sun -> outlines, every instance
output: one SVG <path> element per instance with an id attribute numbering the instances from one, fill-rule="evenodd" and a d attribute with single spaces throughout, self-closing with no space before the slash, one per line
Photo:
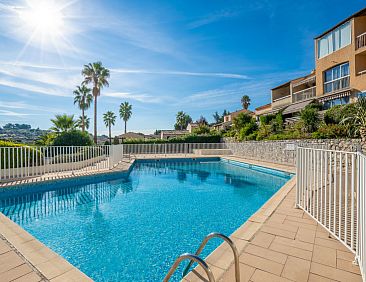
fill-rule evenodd
<path id="1" fill-rule="evenodd" d="M 23 10 L 19 12 L 19 17 L 24 23 L 35 35 L 46 36 L 51 36 L 55 37 L 63 34 L 63 30 L 65 26 L 64 17 L 62 11 L 62 7 L 57 5 L 57 2 L 50 0 L 35 0 L 31 1 L 29 0 Z"/>

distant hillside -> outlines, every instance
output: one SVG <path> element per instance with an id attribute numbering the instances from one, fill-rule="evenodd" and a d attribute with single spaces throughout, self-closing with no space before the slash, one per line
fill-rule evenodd
<path id="1" fill-rule="evenodd" d="M 6 140 L 23 143 L 30 144 L 34 143 L 34 141 L 38 139 L 43 135 L 49 132 L 49 130 L 42 130 L 38 128 L 37 129 L 33 129 L 32 130 L 31 125 L 25 124 L 15 124 L 9 123 L 0 128 L 0 140 Z"/>

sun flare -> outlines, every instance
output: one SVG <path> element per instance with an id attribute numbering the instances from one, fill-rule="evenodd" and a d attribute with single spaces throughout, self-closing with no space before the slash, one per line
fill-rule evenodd
<path id="1" fill-rule="evenodd" d="M 48 0 L 36 0 L 32 1 L 27 1 L 28 6 L 24 10 L 19 13 L 21 20 L 32 30 L 36 33 L 44 35 L 49 35 L 54 36 L 58 34 L 62 34 L 64 26 L 64 16 L 62 12 L 62 7 L 57 6 L 56 2 Z"/>

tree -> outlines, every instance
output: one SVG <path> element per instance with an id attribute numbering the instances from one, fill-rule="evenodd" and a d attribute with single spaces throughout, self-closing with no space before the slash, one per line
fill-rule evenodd
<path id="1" fill-rule="evenodd" d="M 131 105 L 127 102 L 123 102 L 125 103 L 121 103 L 119 111 L 120 117 L 122 119 L 123 119 L 125 126 L 124 125 L 124 129 L 125 135 L 127 132 L 127 121 L 131 118 L 132 114 L 132 105 Z"/>
<path id="2" fill-rule="evenodd" d="M 75 95 L 74 100 L 74 104 L 77 104 L 79 109 L 82 111 L 81 120 L 81 128 L 84 133 L 85 129 L 85 111 L 89 108 L 91 103 L 93 99 L 93 95 L 91 93 L 91 89 L 88 88 L 84 85 L 80 86 L 77 86 L 77 89 L 73 91 L 74 95 Z"/>
<path id="3" fill-rule="evenodd" d="M 90 118 L 85 115 L 84 116 L 84 127 L 85 129 L 89 129 L 90 123 Z M 82 129 L 82 126 L 83 122 L 81 121 L 83 121 L 82 116 L 78 116 L 80 117 L 76 120 L 76 127 Z"/>
<path id="4" fill-rule="evenodd" d="M 244 109 L 247 110 L 249 108 L 251 100 L 248 95 L 244 95 L 241 99 L 241 102 Z"/>
<path id="5" fill-rule="evenodd" d="M 319 122 L 320 121 L 319 114 L 317 109 L 313 107 L 306 106 L 300 113 L 301 120 L 303 121 L 306 132 L 310 133 L 314 132 L 318 128 Z"/>
<path id="6" fill-rule="evenodd" d="M 112 143 L 111 128 L 112 125 L 115 125 L 116 117 L 116 116 L 112 111 L 108 111 L 103 115 L 103 119 L 106 126 L 109 130 L 109 136 L 110 144 Z"/>
<path id="7" fill-rule="evenodd" d="M 215 121 L 215 123 L 219 123 L 223 121 L 221 121 L 222 118 L 220 114 L 216 111 L 213 115 L 213 117 Z"/>
<path id="8" fill-rule="evenodd" d="M 344 117 L 341 123 L 346 125 L 350 128 L 354 127 L 354 132 L 352 132 L 353 135 L 360 134 L 362 142 L 365 143 L 366 141 L 366 98 L 364 97 L 360 97 L 355 104 L 354 109 L 354 111 L 350 112 L 348 116 Z"/>
<path id="9" fill-rule="evenodd" d="M 59 133 L 71 131 L 76 129 L 76 123 L 74 119 L 74 115 L 70 115 L 64 114 L 62 115 L 56 115 L 54 119 L 50 119 L 53 124 L 53 126 L 51 128 L 54 132 Z"/>
<path id="10" fill-rule="evenodd" d="M 192 118 L 187 114 L 182 111 L 179 111 L 176 116 L 176 122 L 174 126 L 176 130 L 183 130 L 187 128 L 188 124 L 192 122 Z"/>
<path id="11" fill-rule="evenodd" d="M 198 123 L 200 125 L 208 125 L 208 123 L 205 117 L 201 115 L 200 118 L 195 122 Z"/>
<path id="12" fill-rule="evenodd" d="M 94 62 L 96 63 L 91 63 L 84 65 L 84 69 L 82 71 L 82 75 L 84 76 L 84 80 L 82 84 L 85 85 L 92 84 L 93 88 L 92 87 L 92 92 L 94 99 L 94 142 L 97 143 L 97 98 L 100 94 L 101 89 L 105 86 L 109 86 L 108 80 L 110 76 L 109 70 L 102 66 L 102 62 Z"/>

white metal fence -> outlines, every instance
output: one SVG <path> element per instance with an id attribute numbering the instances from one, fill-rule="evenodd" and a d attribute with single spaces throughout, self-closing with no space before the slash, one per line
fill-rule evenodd
<path id="1" fill-rule="evenodd" d="M 108 169 L 113 164 L 110 160 L 110 146 L 61 146 L 39 147 L 24 146 L 22 147 L 0 147 L 0 181 L 4 180 L 19 179 L 29 177 L 40 176 L 51 173 L 70 172 L 74 173 Z"/>
<path id="2" fill-rule="evenodd" d="M 332 234 L 336 238 L 354 253 L 360 265 L 363 276 L 365 280 L 365 264 L 366 256 L 365 246 L 366 218 L 365 213 L 366 195 L 365 191 L 366 187 L 365 177 L 366 171 L 366 157 L 360 153 L 354 152 L 333 151 L 331 150 L 297 147 L 297 179 L 296 200 L 297 206 L 301 208 Z"/>
<path id="3" fill-rule="evenodd" d="M 0 147 L 0 181 L 7 181 L 17 179 L 23 179 L 29 177 L 41 176 L 56 173 L 70 172 L 74 174 L 111 169 L 117 164 L 122 161 L 123 157 L 127 155 L 131 156 L 146 157 L 164 155 L 184 155 L 196 153 L 196 150 L 209 149 L 224 149 L 228 147 L 223 143 L 168 143 L 166 144 L 126 144 L 107 146 L 61 146 L 37 147 L 33 146 L 13 147 Z"/>

